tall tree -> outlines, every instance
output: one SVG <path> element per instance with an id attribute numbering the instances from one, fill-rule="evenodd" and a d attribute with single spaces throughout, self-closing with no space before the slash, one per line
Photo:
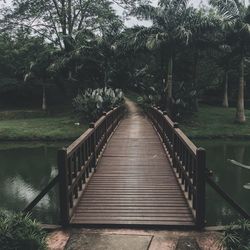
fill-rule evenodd
<path id="1" fill-rule="evenodd" d="M 250 9 L 245 7 L 244 5 L 237 0 L 229 0 L 225 1 L 215 0 L 211 0 L 210 2 L 216 9 L 219 15 L 221 21 L 221 25 L 227 29 L 227 35 L 233 50 L 237 54 L 239 58 L 239 76 L 238 95 L 236 112 L 235 121 L 243 124 L 246 120 L 244 106 L 244 97 L 245 75 L 244 69 L 245 67 L 245 61 L 250 40 Z"/>
<path id="2" fill-rule="evenodd" d="M 203 24 L 201 21 L 202 20 L 202 15 L 198 16 L 196 12 L 193 8 L 188 6 L 189 0 L 160 0 L 157 8 L 149 5 L 142 5 L 135 9 L 134 14 L 142 18 L 144 18 L 153 21 L 152 27 L 147 28 L 143 28 L 138 32 L 137 37 L 142 37 L 142 39 L 147 39 L 146 46 L 149 48 L 153 48 L 157 47 L 166 52 L 167 61 L 167 65 L 165 87 L 166 97 L 169 102 L 173 97 L 173 70 L 175 58 L 176 50 L 179 46 L 187 45 L 194 34 L 196 36 L 193 41 L 198 40 L 198 35 Z M 199 21 L 196 21 L 199 17 L 200 17 Z"/>
<path id="3" fill-rule="evenodd" d="M 42 36 L 63 50 L 70 51 L 74 48 L 74 38 L 80 33 L 85 31 L 86 29 L 97 32 L 101 26 L 106 25 L 112 15 L 115 15 L 111 2 L 107 0 L 98 0 L 94 1 L 90 0 L 32 0 L 34 1 L 26 0 L 12 0 L 12 6 L 3 10 L 1 23 L 2 29 L 13 29 L 21 27 L 25 27 L 34 33 Z"/>
<path id="4" fill-rule="evenodd" d="M 192 86 L 196 93 L 194 97 L 195 99 L 195 106 L 196 112 L 198 109 L 198 96 L 199 92 L 197 78 L 199 59 L 200 61 L 201 53 L 204 51 L 208 51 L 212 46 L 213 48 L 213 42 L 211 42 L 211 37 L 216 29 L 217 25 L 216 19 L 212 13 L 208 14 L 205 9 L 193 9 L 188 17 L 188 20 L 191 32 L 190 40 L 189 44 L 193 54 L 193 59 L 192 82 Z"/>

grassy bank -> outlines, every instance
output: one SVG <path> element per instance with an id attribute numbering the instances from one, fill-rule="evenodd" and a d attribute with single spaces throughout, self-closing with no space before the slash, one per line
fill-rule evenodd
<path id="1" fill-rule="evenodd" d="M 234 122 L 235 112 L 235 108 L 229 108 L 217 107 L 205 105 L 201 105 L 198 113 L 197 113 L 190 119 L 185 121 L 181 124 L 181 128 L 189 137 L 194 138 L 225 138 L 223 137 L 230 138 L 246 138 L 250 139 L 250 110 L 246 110 L 247 123 L 243 124 L 238 124 Z"/>
<path id="2" fill-rule="evenodd" d="M 38 118 L 35 112 L 33 118 L 29 115 L 29 118 L 22 118 L 18 115 L 16 117 L 11 116 L 11 119 L 0 119 L 0 140 L 44 140 L 48 141 L 63 140 L 73 140 L 83 133 L 84 129 L 85 131 L 87 127 L 86 123 L 79 126 L 75 125 L 78 121 L 71 113 L 66 113 L 58 115 L 45 115 Z"/>

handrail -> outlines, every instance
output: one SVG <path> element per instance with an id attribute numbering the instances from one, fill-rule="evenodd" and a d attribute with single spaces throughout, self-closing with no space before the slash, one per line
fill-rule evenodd
<path id="1" fill-rule="evenodd" d="M 46 186 L 26 207 L 22 212 L 25 213 L 25 214 L 30 212 L 41 200 L 56 184 L 57 183 L 59 178 L 58 175 L 52 179 Z"/>
<path id="2" fill-rule="evenodd" d="M 164 146 L 170 157 L 170 162 L 182 189 L 183 192 L 188 201 L 188 203 L 195 219 L 196 226 L 199 228 L 203 228 L 205 225 L 205 181 L 206 153 L 203 148 L 197 148 L 189 139 L 178 127 L 178 123 L 173 122 L 167 115 L 166 112 L 162 112 L 159 108 L 153 107 L 149 107 L 147 111 L 147 115 L 148 115 L 161 138 Z"/>
<path id="3" fill-rule="evenodd" d="M 58 152 L 59 187 L 61 219 L 62 225 L 68 225 L 85 187 L 88 181 L 91 176 L 92 172 L 96 170 L 97 163 L 109 138 L 114 130 L 117 126 L 124 113 L 124 107 L 120 106 L 115 108 L 108 112 L 103 113 L 103 115 L 99 120 L 94 123 L 91 123 L 88 130 L 84 133 L 69 146 L 66 148 L 61 148 Z"/>

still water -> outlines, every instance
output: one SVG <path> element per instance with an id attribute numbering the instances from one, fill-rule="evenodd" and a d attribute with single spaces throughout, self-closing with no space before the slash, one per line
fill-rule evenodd
<path id="1" fill-rule="evenodd" d="M 14 211 L 19 211 L 25 208 L 39 193 L 57 173 L 56 158 L 58 148 L 62 147 L 65 143 L 54 144 L 34 143 L 16 144 L 18 143 L 0 143 L 0 208 L 2 208 Z M 195 141 L 195 145 L 205 147 L 207 151 L 207 167 L 214 171 L 214 180 L 229 194 L 246 210 L 250 213 L 250 169 L 247 168 L 250 166 L 250 142 L 246 142 L 211 140 L 203 140 L 201 141 Z M 237 213 L 217 194 L 207 185 L 207 203 L 206 212 L 208 225 L 224 225 L 229 223 L 238 217 Z M 33 217 L 44 223 L 59 223 L 58 190 L 58 186 L 55 186 L 38 204 L 33 211 Z"/>
<path id="2" fill-rule="evenodd" d="M 203 140 L 201 141 L 195 141 L 195 145 L 204 147 L 207 151 L 207 167 L 213 171 L 214 175 L 213 177 L 216 183 L 220 185 L 224 191 L 225 191 L 243 208 L 250 214 L 250 142 L 226 140 Z M 206 209 L 207 225 L 225 225 L 240 217 L 229 204 L 208 185 L 207 184 Z"/>
<path id="3" fill-rule="evenodd" d="M 0 208 L 15 211 L 20 211 L 26 207 L 39 193 L 57 174 L 56 157 L 58 148 L 64 145 L 63 143 L 57 144 L 48 144 L 26 143 L 22 144 L 12 143 L 0 143 Z M 55 186 L 37 205 L 33 210 L 32 216 L 45 223 L 57 223 L 59 218 L 58 201 L 58 186 Z"/>

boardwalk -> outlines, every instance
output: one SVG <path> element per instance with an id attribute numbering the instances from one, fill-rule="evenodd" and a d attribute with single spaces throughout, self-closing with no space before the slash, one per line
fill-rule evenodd
<path id="1" fill-rule="evenodd" d="M 167 158 L 161 142 L 157 134 L 148 119 L 141 115 L 136 106 L 131 102 L 127 100 L 129 113 L 121 122 L 108 144 L 94 174 L 80 200 L 71 220 L 71 224 L 87 224 L 98 225 L 103 224 L 114 225 L 118 224 L 127 225 L 155 225 L 178 226 L 190 226 L 194 225 L 194 221 L 193 217 Z"/>

